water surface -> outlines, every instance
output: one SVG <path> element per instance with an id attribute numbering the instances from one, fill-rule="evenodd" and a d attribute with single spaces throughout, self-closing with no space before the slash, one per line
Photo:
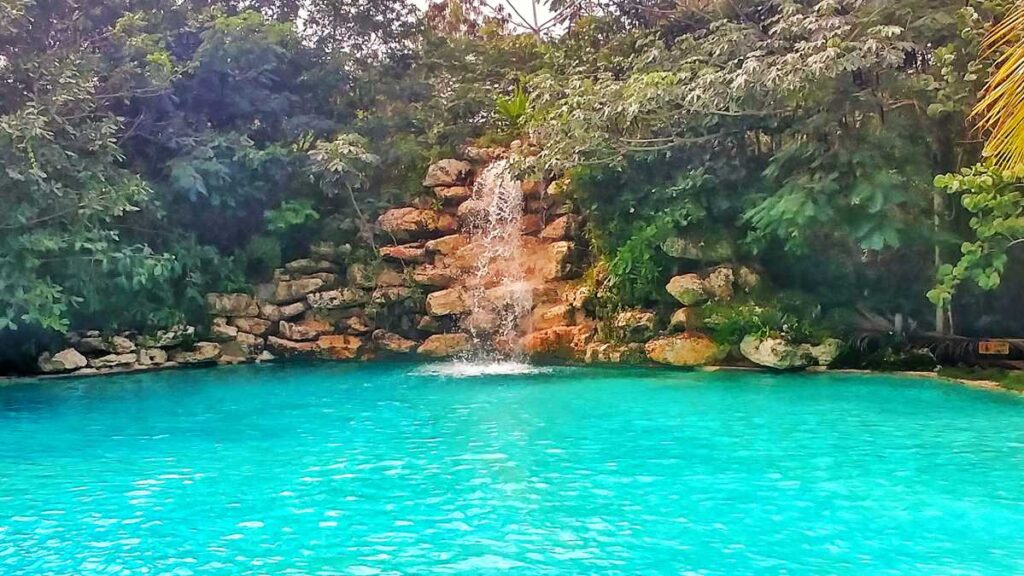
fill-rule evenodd
<path id="1" fill-rule="evenodd" d="M 557 368 L 468 378 L 463 372 L 401 364 L 304 364 L 224 368 L 18 384 L 0 389 L 0 574 L 250 574 L 567 573 L 590 574 L 1024 574 L 1024 401 L 1013 395 L 973 390 L 936 382 L 888 377 L 694 373 L 664 370 Z"/>

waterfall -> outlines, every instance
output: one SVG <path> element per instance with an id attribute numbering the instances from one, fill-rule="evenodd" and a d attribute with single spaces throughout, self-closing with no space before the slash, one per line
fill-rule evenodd
<path id="1" fill-rule="evenodd" d="M 480 172 L 474 185 L 472 201 L 476 207 L 470 214 L 468 225 L 473 245 L 478 251 L 474 268 L 466 283 L 469 312 L 463 321 L 463 327 L 473 338 L 475 345 L 469 361 L 519 360 L 518 340 L 532 309 L 532 290 L 525 278 L 522 251 L 521 223 L 524 210 L 524 197 L 520 183 L 513 177 L 508 160 L 499 160 L 492 163 Z"/>

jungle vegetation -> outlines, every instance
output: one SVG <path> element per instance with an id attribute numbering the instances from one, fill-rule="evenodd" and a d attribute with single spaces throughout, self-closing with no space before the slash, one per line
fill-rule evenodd
<path id="1" fill-rule="evenodd" d="M 367 224 L 381 208 L 423 194 L 419 181 L 426 165 L 472 140 L 486 146 L 524 137 L 541 145 L 541 154 L 521 169 L 571 180 L 571 198 L 587 217 L 587 235 L 610 276 L 609 307 L 656 306 L 676 265 L 663 246 L 680 238 L 723 247 L 740 260 L 756 262 L 782 294 L 795 295 L 801 306 L 855 325 L 857 316 L 910 318 L 921 330 L 995 336 L 1024 334 L 1024 308 L 1018 296 L 1024 280 L 1024 200 L 1022 196 L 1021 9 L 1008 0 L 549 0 L 554 19 L 542 25 L 477 0 L 439 0 L 423 10 L 405 0 L 0 0 L 0 362 L 29 356 L 65 330 L 88 328 L 144 330 L 202 317 L 204 292 L 243 289 L 319 239 L 351 245 L 354 257 L 371 257 Z"/>

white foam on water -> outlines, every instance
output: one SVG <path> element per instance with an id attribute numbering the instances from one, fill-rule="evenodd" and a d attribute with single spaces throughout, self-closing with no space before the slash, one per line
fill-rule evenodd
<path id="1" fill-rule="evenodd" d="M 520 375 L 541 374 L 550 372 L 551 368 L 532 365 L 526 363 L 513 361 L 489 361 L 482 362 L 460 361 L 423 365 L 411 373 L 420 376 L 436 376 L 458 378 L 465 378 L 507 375 Z"/>

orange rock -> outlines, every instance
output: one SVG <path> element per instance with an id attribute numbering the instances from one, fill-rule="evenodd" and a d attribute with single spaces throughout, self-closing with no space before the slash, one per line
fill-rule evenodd
<path id="1" fill-rule="evenodd" d="M 646 344 L 646 351 L 649 358 L 657 363 L 683 367 L 692 367 L 713 365 L 725 358 L 728 352 L 728 347 L 717 344 L 705 335 L 697 333 L 689 333 L 652 340 Z"/>
<path id="2" fill-rule="evenodd" d="M 332 335 L 319 338 L 315 344 L 316 349 L 319 356 L 335 360 L 350 360 L 358 358 L 363 350 L 364 344 L 363 340 L 355 336 L 349 335 Z"/>
<path id="3" fill-rule="evenodd" d="M 579 327 L 561 326 L 531 333 L 522 338 L 520 344 L 523 351 L 533 358 L 544 359 L 554 359 L 573 360 L 577 355 L 576 350 L 573 345 L 574 340 L 580 335 L 581 331 Z"/>
<path id="4" fill-rule="evenodd" d="M 524 214 L 521 220 L 521 234 L 526 235 L 533 235 L 541 232 L 544 228 L 543 218 L 537 214 Z"/>

